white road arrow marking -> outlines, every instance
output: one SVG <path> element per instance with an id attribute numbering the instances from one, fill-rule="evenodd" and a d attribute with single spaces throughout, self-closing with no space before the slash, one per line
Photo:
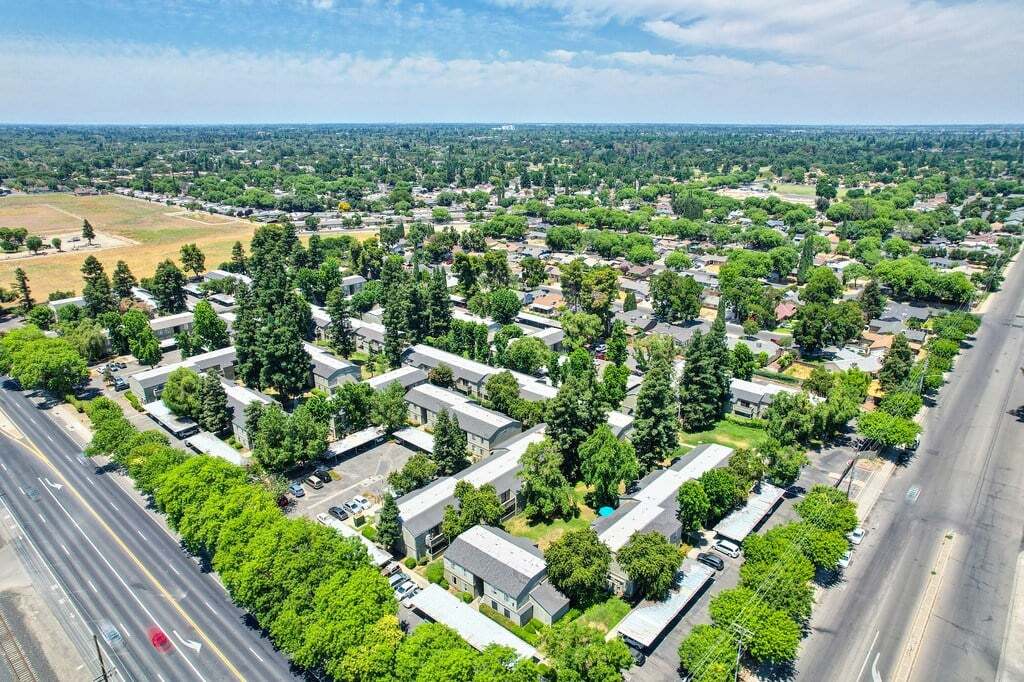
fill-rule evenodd
<path id="1" fill-rule="evenodd" d="M 880 656 L 880 653 L 877 653 L 873 661 L 871 669 L 872 677 L 873 682 L 882 682 L 882 678 L 878 671 L 877 666 L 878 660 Z"/>
<path id="2" fill-rule="evenodd" d="M 61 490 L 64 487 L 63 484 L 51 482 L 47 477 L 45 480 L 46 484 L 52 487 L 57 490 Z"/>
<path id="3" fill-rule="evenodd" d="M 202 643 L 191 640 L 184 639 L 177 631 L 172 631 L 182 644 L 192 649 L 198 653 L 201 649 Z"/>

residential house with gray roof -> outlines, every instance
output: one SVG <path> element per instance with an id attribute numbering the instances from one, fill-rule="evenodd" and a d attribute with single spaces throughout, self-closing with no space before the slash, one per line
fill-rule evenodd
<path id="1" fill-rule="evenodd" d="M 409 411 L 409 418 L 413 423 L 433 426 L 439 413 L 443 410 L 456 420 L 460 428 L 467 434 L 467 447 L 472 455 L 478 457 L 486 457 L 496 445 L 522 431 L 521 423 L 501 413 L 484 408 L 463 395 L 453 391 L 427 383 L 423 383 L 413 387 L 406 394 L 405 398 Z"/>

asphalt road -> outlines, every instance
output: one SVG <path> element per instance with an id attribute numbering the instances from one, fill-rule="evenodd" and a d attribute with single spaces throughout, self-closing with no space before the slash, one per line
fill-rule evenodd
<path id="1" fill-rule="evenodd" d="M 893 679 L 906 646 L 920 637 L 921 644 L 909 680 L 995 681 L 999 669 L 1024 523 L 1024 424 L 1014 413 L 1024 402 L 1024 382 L 1019 369 L 1024 363 L 1024 267 L 1019 262 L 1011 268 L 1003 289 L 991 302 L 973 346 L 962 353 L 934 409 L 925 418 L 923 440 L 916 457 L 905 467 L 898 467 L 868 519 L 868 536 L 856 551 L 844 585 L 824 594 L 812 620 L 812 634 L 806 641 L 797 667 L 800 680 L 880 681 Z M 955 536 L 951 557 L 939 575 L 939 590 L 930 611 L 924 597 L 943 537 L 950 532 Z M 912 626 L 922 604 L 922 608 L 924 629 Z"/>
<path id="2" fill-rule="evenodd" d="M 0 494 L 19 525 L 94 631 L 99 620 L 109 620 L 124 637 L 123 649 L 104 647 L 122 679 L 132 680 L 278 680 L 301 679 L 265 637 L 248 623 L 244 613 L 234 606 L 215 576 L 204 573 L 165 530 L 110 477 L 97 470 L 69 435 L 23 394 L 3 387 L 0 391 L 0 408 L 26 437 L 20 442 L 3 432 L 0 444 Z M 152 645 L 149 635 L 153 628 L 160 628 L 172 642 L 171 650 L 160 652 Z"/>

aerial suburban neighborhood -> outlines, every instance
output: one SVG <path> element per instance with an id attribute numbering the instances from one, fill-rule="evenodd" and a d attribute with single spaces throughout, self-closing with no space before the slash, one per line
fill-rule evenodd
<path id="1" fill-rule="evenodd" d="M 650 51 L 729 40 L 741 22 L 780 20 L 772 9 L 608 9 L 558 2 L 433 8 L 452 32 L 439 39 L 418 8 L 321 2 L 253 9 L 280 46 L 228 57 L 239 26 L 224 28 L 224 47 L 203 47 L 209 27 L 241 7 L 124 8 L 68 2 L 81 25 L 45 28 L 54 40 L 114 40 L 147 17 L 179 38 L 160 58 L 138 45 L 132 57 L 164 66 L 182 101 L 167 102 L 160 85 L 107 80 L 119 58 L 115 41 L 84 55 L 83 82 L 112 95 L 119 112 L 87 92 L 75 112 L 49 111 L 50 94 L 0 108 L 0 631 L 0 677 L 13 680 L 323 680 L 411 682 L 872 681 L 1024 679 L 1024 599 L 1021 562 L 1024 419 L 1024 137 L 1021 84 L 1007 84 L 988 108 L 935 110 L 909 96 L 879 93 L 893 120 L 851 108 L 852 121 L 810 97 L 803 116 L 766 95 L 744 94 L 754 119 L 740 126 L 709 103 L 642 122 L 632 97 L 655 83 L 675 103 L 674 79 L 729 78 L 718 59 L 750 65 L 772 84 L 781 68 L 824 96 L 827 76 L 729 47 L 726 57 Z M 494 117 L 475 81 L 436 109 L 437 69 L 474 69 L 496 89 L 520 89 L 517 52 L 405 66 L 414 76 L 390 117 L 357 96 L 329 115 L 289 78 L 300 63 L 310 86 L 392 96 L 393 70 L 360 46 L 358 57 L 295 52 L 281 29 L 310 30 L 312 50 L 325 27 L 376 26 L 384 13 L 423 45 L 508 40 L 505 28 L 527 21 L 572 41 L 590 34 L 593 47 L 542 53 L 557 82 L 609 71 L 597 87 L 612 95 L 604 113 L 560 107 L 541 84 L 523 123 L 461 123 Z M 67 77 L 52 66 L 83 47 L 72 41 L 59 57 L 35 37 L 50 12 L 17 8 L 10 17 L 28 92 Z M 206 60 L 235 60 L 243 84 L 262 68 L 277 86 L 261 101 L 205 89 Z M 809 36 L 794 25 L 762 49 L 788 55 Z M 886 68 L 914 70 L 934 27 L 921 27 L 922 40 Z M 924 8 L 899 1 L 882 11 L 920 18 Z M 935 11 L 943 21 L 977 21 L 955 6 Z M 638 39 L 645 52 L 599 52 Z M 364 82 L 349 59 L 379 74 Z M 1019 35 L 1006 44 L 1020 64 Z M 348 118 L 407 123 L 330 123 Z"/>

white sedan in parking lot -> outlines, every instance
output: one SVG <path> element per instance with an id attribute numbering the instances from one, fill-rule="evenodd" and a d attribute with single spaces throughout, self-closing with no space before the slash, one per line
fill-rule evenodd
<path id="1" fill-rule="evenodd" d="M 863 540 L 866 534 L 866 530 L 862 527 L 859 526 L 846 535 L 849 542 L 854 545 L 859 545 Z"/>

